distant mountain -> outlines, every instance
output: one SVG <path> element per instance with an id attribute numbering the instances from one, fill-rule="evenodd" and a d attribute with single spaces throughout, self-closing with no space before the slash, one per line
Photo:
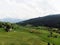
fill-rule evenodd
<path id="1" fill-rule="evenodd" d="M 28 20 L 22 22 L 16 23 L 22 25 L 30 24 L 34 26 L 43 26 L 56 27 L 60 27 L 60 14 L 55 14 L 53 15 L 46 16 L 44 17 L 40 17 Z"/>
<path id="2" fill-rule="evenodd" d="M 16 23 L 24 20 L 20 19 L 18 19 L 12 18 L 2 18 L 4 19 L 0 19 L 0 21 L 5 22 Z"/>

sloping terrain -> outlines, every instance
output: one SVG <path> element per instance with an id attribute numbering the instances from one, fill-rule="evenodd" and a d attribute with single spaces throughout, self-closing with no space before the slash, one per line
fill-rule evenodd
<path id="1" fill-rule="evenodd" d="M 56 15 L 51 15 L 43 17 L 40 17 L 28 20 L 22 22 L 16 23 L 19 25 L 25 25 L 29 24 L 35 26 L 46 26 L 51 27 L 55 27 L 59 28 L 60 26 L 60 14 L 54 14 Z"/>
<path id="2" fill-rule="evenodd" d="M 47 43 L 46 42 L 41 40 L 40 37 L 35 35 L 28 32 L 23 32 L 25 31 L 21 32 L 17 31 L 15 32 L 0 32 L 0 45 L 47 45 Z"/>
<path id="3" fill-rule="evenodd" d="M 54 45 L 60 45 L 60 34 L 56 32 L 59 31 L 54 29 L 57 29 L 58 28 L 52 28 L 52 29 L 50 28 L 41 26 L 37 27 L 27 26 L 29 25 L 25 26 L 21 26 L 14 24 L 14 25 L 13 29 L 9 32 L 6 32 L 4 28 L 5 27 L 0 27 L 0 45 L 49 45 L 47 44 Z M 9 26 L 11 24 L 9 23 L 8 23 Z M 55 30 L 55 31 L 51 30 L 53 29 Z M 5 23 L 4 22 L 4 24 L 5 24 Z M 6 24 L 6 25 L 7 25 L 7 24 Z"/>

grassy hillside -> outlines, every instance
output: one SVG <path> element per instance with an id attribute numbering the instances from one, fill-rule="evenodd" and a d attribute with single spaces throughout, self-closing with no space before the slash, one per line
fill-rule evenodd
<path id="1" fill-rule="evenodd" d="M 46 45 L 47 43 L 41 40 L 40 39 L 38 36 L 30 34 L 31 33 L 21 32 L 10 32 L 8 33 L 0 33 L 0 45 Z"/>
<path id="2" fill-rule="evenodd" d="M 26 27 L 24 28 L 23 27 L 20 27 L 20 28 L 18 27 L 17 30 L 15 30 L 13 29 L 13 31 L 10 32 L 4 32 L 4 31 L 2 31 L 0 32 L 0 45 L 46 45 L 47 43 L 44 41 L 41 40 L 40 37 L 34 34 L 31 33 L 29 31 L 28 32 Z M 4 30 L 4 29 L 0 29 L 0 30 Z M 24 31 L 24 29 L 26 30 Z M 18 28 L 19 28 L 19 29 Z"/>
<path id="3" fill-rule="evenodd" d="M 48 45 L 49 42 L 50 44 L 51 45 L 55 45 L 53 44 L 58 45 L 60 45 L 60 41 L 59 43 L 60 39 L 60 34 L 53 32 L 51 33 L 53 33 L 52 36 L 53 37 L 48 37 L 50 34 L 50 32 L 49 32 L 47 27 L 36 27 L 26 26 L 22 26 L 14 25 L 14 27 L 12 31 L 10 32 L 5 32 L 4 28 L 0 28 L 0 45 Z M 54 36 L 58 35 L 57 36 L 57 37 Z"/>

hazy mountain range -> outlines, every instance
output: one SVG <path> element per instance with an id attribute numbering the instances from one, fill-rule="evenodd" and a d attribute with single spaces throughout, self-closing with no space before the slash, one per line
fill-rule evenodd
<path id="1" fill-rule="evenodd" d="M 4 19 L 0 19 L 0 21 L 5 22 L 15 23 L 23 21 L 22 19 L 10 18 L 2 18 Z"/>

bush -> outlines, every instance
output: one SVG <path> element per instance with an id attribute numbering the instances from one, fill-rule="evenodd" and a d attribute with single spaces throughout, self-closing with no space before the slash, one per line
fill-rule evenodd
<path id="1" fill-rule="evenodd" d="M 39 30 L 32 29 L 28 31 L 31 33 L 33 33 L 40 34 Z"/>

